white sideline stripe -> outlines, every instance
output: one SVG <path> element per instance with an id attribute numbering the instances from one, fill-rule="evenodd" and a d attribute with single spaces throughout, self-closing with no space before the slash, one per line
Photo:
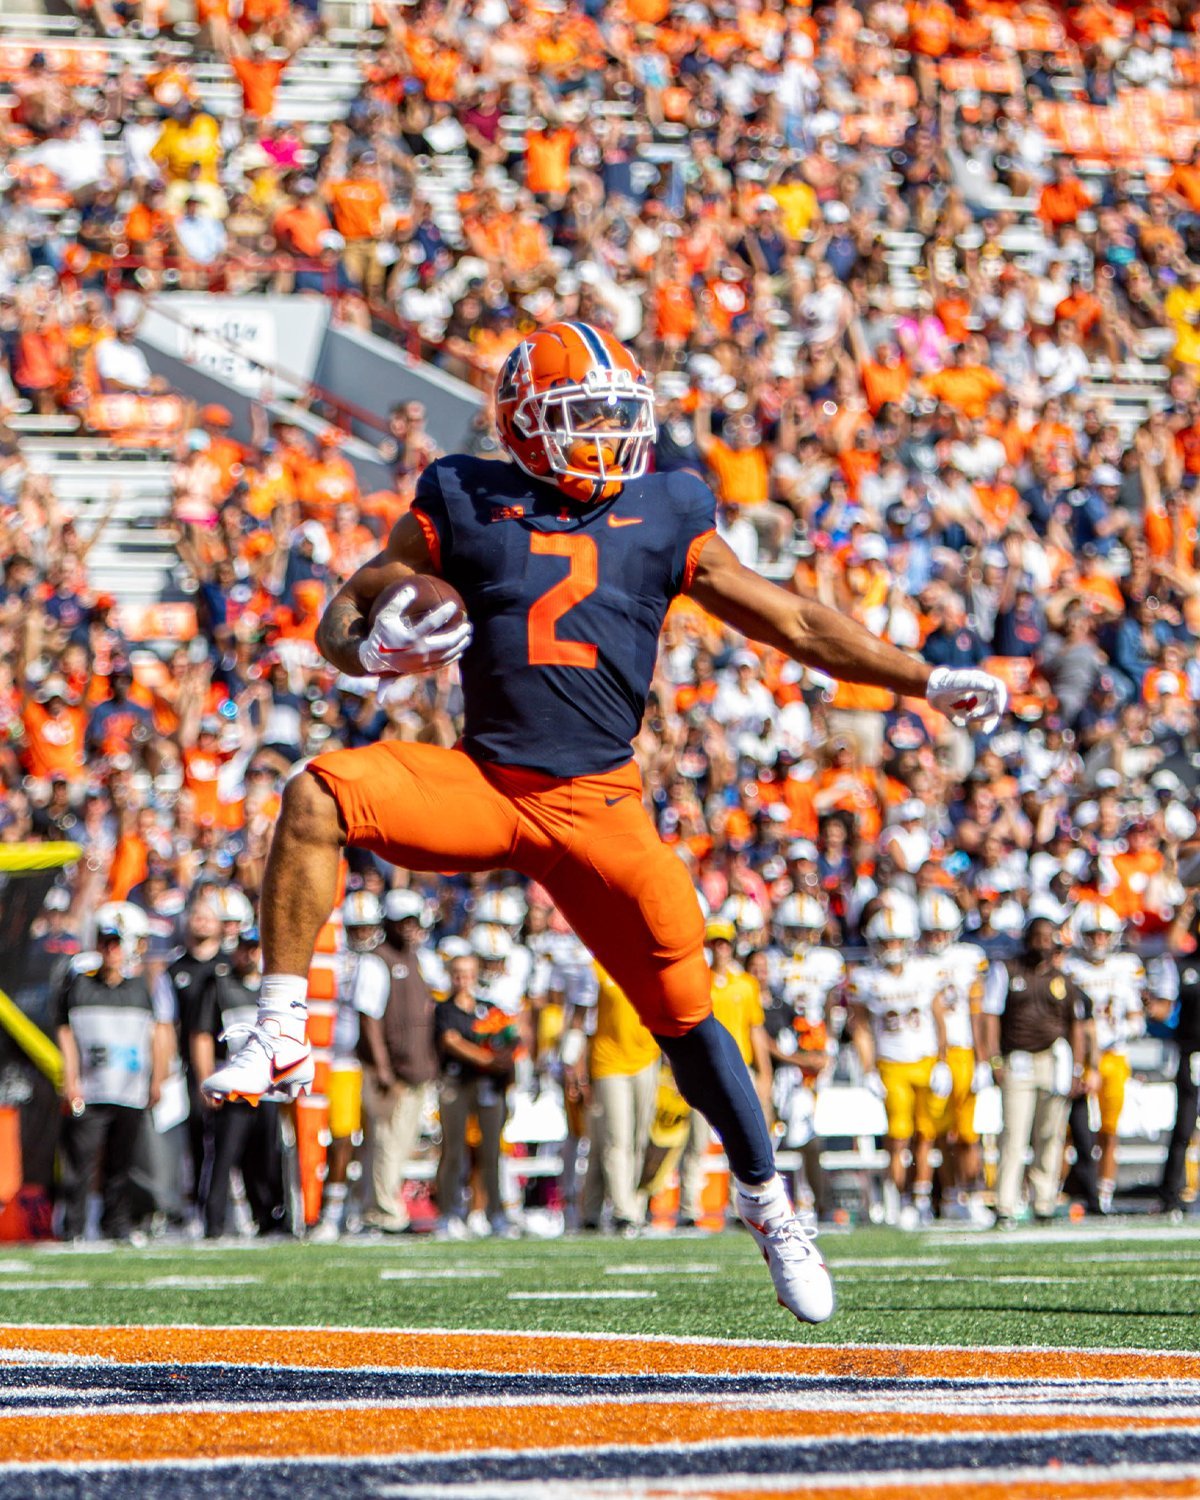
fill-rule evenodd
<path id="1" fill-rule="evenodd" d="M 28 1280 L 18 1281 L 2 1280 L 0 1284 L 0 1294 L 50 1290 L 81 1290 L 90 1289 L 94 1284 L 89 1280 Z"/>
<path id="2" fill-rule="evenodd" d="M 5 1260 L 0 1262 L 0 1274 L 27 1273 L 34 1269 L 29 1262 L 17 1260 Z"/>
<path id="3" fill-rule="evenodd" d="M 945 1266 L 952 1263 L 947 1259 L 942 1257 L 921 1257 L 919 1261 L 912 1257 L 897 1257 L 885 1258 L 855 1257 L 840 1258 L 831 1255 L 826 1262 L 828 1269 L 832 1272 L 849 1268 L 895 1268 L 912 1269 L 916 1266 Z"/>
<path id="4" fill-rule="evenodd" d="M 463 1409 L 524 1409 L 530 1407 L 586 1409 L 648 1405 L 712 1406 L 719 1402 L 722 1411 L 764 1411 L 858 1416 L 883 1411 L 899 1416 L 927 1416 L 931 1394 L 920 1393 L 909 1399 L 883 1398 L 875 1391 L 853 1398 L 813 1392 L 808 1400 L 796 1399 L 801 1393 L 718 1392 L 709 1390 L 573 1395 L 480 1394 L 467 1397 L 434 1396 L 305 1399 L 293 1401 L 121 1402 L 77 1402 L 65 1408 L 70 1416 L 229 1414 L 244 1412 L 260 1417 L 285 1415 L 290 1412 L 411 1410 L 452 1411 Z M 983 1400 L 944 1403 L 941 1393 L 933 1393 L 949 1416 L 970 1419 L 988 1415 L 1000 1423 L 1011 1417 L 1034 1415 L 1060 1418 L 1063 1433 L 1077 1434 L 1095 1431 L 1089 1419 L 1106 1416 L 1114 1420 L 1113 1431 L 1135 1441 L 1143 1431 L 1200 1432 L 1200 1404 L 1192 1411 L 1171 1404 L 1131 1408 L 1117 1404 L 1043 1403 L 1033 1400 L 1000 1404 Z M 54 1404 L 22 1406 L 0 1412 L 0 1437 L 6 1421 L 64 1414 L 64 1402 L 74 1395 L 121 1394 L 120 1390 L 80 1392 L 77 1388 L 29 1388 L 0 1386 L 0 1396 L 38 1394 Z M 973 1427 L 959 1432 L 831 1435 L 814 1437 L 811 1441 L 877 1439 L 893 1442 L 920 1442 L 933 1435 L 943 1439 L 1018 1436 L 1001 1430 L 981 1435 Z M 1120 1428 L 1119 1421 L 1133 1417 L 1161 1421 L 1162 1428 Z M 741 1440 L 774 1443 L 801 1440 L 787 1434 L 771 1433 Z M 681 1443 L 668 1446 L 690 1449 L 694 1444 Z M 1072 1425 L 1087 1418 L 1087 1426 Z"/>
<path id="5" fill-rule="evenodd" d="M 70 1366 L 102 1366 L 121 1367 L 122 1363 L 108 1357 L 90 1354 L 79 1354 L 6 1347 L 0 1346 L 0 1372 L 7 1366 L 31 1365 Z"/>
<path id="6" fill-rule="evenodd" d="M 262 1284 L 263 1277 L 250 1275 L 232 1276 L 193 1276 L 180 1274 L 157 1277 L 140 1282 L 115 1283 L 111 1284 L 126 1288 L 166 1289 L 170 1288 L 185 1289 L 214 1290 L 232 1287 Z"/>
<path id="7" fill-rule="evenodd" d="M 379 1280 L 404 1281 L 450 1280 L 463 1280 L 496 1278 L 503 1274 L 499 1269 L 441 1269 L 431 1268 L 427 1270 L 415 1269 L 385 1269 L 379 1272 Z"/>
<path id="8" fill-rule="evenodd" d="M 999 1236 L 987 1238 L 986 1249 L 1001 1253 L 1007 1248 L 1033 1245 L 1084 1244 L 1088 1242 L 1116 1240 L 1122 1243 L 1189 1240 L 1195 1245 L 1200 1239 L 1200 1230 L 1196 1227 L 1147 1226 L 1133 1230 L 1127 1225 L 1116 1227 L 1077 1224 L 1059 1229 L 1037 1226 L 1008 1231 Z M 940 1231 L 930 1231 L 925 1237 L 925 1243 L 939 1249 L 962 1248 L 964 1241 L 957 1234 Z"/>
<path id="9" fill-rule="evenodd" d="M 335 1334 L 407 1337 L 456 1336 L 486 1340 L 571 1340 L 604 1343 L 639 1343 L 712 1348 L 794 1350 L 796 1340 L 760 1340 L 652 1333 L 630 1334 L 578 1330 L 511 1329 L 505 1330 L 439 1326 L 312 1325 L 281 1325 L 178 1322 L 171 1324 L 120 1324 L 119 1331 L 134 1329 L 144 1332 L 224 1332 L 310 1335 Z M 1008 1356 L 1041 1354 L 1134 1357 L 1151 1360 L 1199 1357 L 1196 1350 L 1167 1350 L 1138 1347 L 1074 1345 L 970 1345 L 860 1341 L 810 1345 L 831 1352 L 878 1351 L 890 1353 L 921 1352 L 966 1356 L 989 1352 Z M 0 1333 L 52 1331 L 92 1334 L 110 1331 L 114 1324 L 24 1323 L 0 1324 Z M 7 1353 L 0 1342 L 0 1360 Z M 156 1361 L 131 1361 L 137 1365 Z"/>
<path id="10" fill-rule="evenodd" d="M 714 1264 L 698 1263 L 683 1263 L 678 1265 L 664 1265 L 636 1264 L 616 1265 L 604 1267 L 605 1276 L 635 1276 L 716 1275 L 721 1269 Z"/>
<path id="11" fill-rule="evenodd" d="M 1101 1473 L 1089 1466 L 1066 1466 L 1050 1471 L 1042 1467 L 1005 1468 L 986 1475 L 975 1469 L 946 1469 L 915 1471 L 903 1474 L 863 1470 L 827 1475 L 729 1473 L 710 1476 L 678 1476 L 630 1483 L 629 1479 L 572 1481 L 571 1488 L 575 1500 L 620 1496 L 628 1500 L 643 1500 L 646 1496 L 711 1495 L 742 1490 L 805 1493 L 809 1491 L 858 1487 L 897 1488 L 910 1485 L 947 1487 L 952 1485 L 993 1486 L 1000 1495 L 1017 1483 L 1102 1483 L 1109 1479 L 1131 1482 L 1196 1478 L 1195 1465 L 1123 1463 L 1109 1466 Z M 553 1481 L 479 1481 L 475 1483 L 438 1483 L 437 1492 L 441 1500 L 553 1500 L 561 1500 L 562 1485 Z M 375 1489 L 381 1500 L 396 1500 L 429 1495 L 429 1486 L 398 1483 Z"/>
<path id="12" fill-rule="evenodd" d="M 48 1401 L 61 1403 L 48 1409 L 52 1414 L 58 1414 L 62 1409 L 61 1404 L 79 1396 L 81 1392 L 78 1387 L 66 1386 L 61 1387 L 45 1386 L 7 1386 L 0 1384 L 0 1401 L 36 1397 Z M 106 1388 L 88 1388 L 84 1393 L 90 1398 L 105 1396 L 120 1396 L 126 1393 L 120 1387 Z M 94 1414 L 108 1409 L 104 1404 L 83 1406 L 74 1406 L 71 1410 Z M 0 1415 L 0 1422 L 4 1415 L 42 1414 L 37 1407 L 29 1407 Z"/>
<path id="13" fill-rule="evenodd" d="M 1131 1252 L 1127 1253 L 1115 1252 L 1090 1255 L 1084 1265 L 1119 1263 L 1128 1264 L 1143 1264 L 1151 1262 L 1169 1261 L 1173 1263 L 1176 1259 L 1200 1258 L 1200 1234 L 1198 1234 L 1198 1244 L 1196 1250 L 1176 1249 L 1145 1253 Z"/>
<path id="14" fill-rule="evenodd" d="M 1037 1275 L 937 1273 L 926 1275 L 918 1271 L 910 1275 L 889 1275 L 887 1282 L 941 1283 L 945 1282 L 964 1283 L 1028 1285 L 1086 1285 L 1095 1278 L 1085 1274 Z M 1138 1277 L 1138 1283 L 1167 1281 L 1172 1282 L 1200 1280 L 1200 1269 L 1188 1272 L 1156 1273 Z M 869 1279 L 858 1272 L 852 1272 L 847 1275 L 846 1280 L 863 1281 Z M 830 1272 L 837 1272 L 837 1265 L 829 1265 Z M 1113 1277 L 1121 1274 L 1114 1272 Z"/>
<path id="15" fill-rule="evenodd" d="M 645 1300 L 656 1299 L 658 1294 L 654 1291 L 619 1290 L 599 1291 L 516 1291 L 507 1293 L 507 1299 L 511 1301 L 586 1301 Z"/>

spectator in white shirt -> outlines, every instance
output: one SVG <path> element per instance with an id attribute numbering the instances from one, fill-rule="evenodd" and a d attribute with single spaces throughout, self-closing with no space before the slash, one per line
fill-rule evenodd
<path id="1" fill-rule="evenodd" d="M 97 346 L 95 358 L 97 372 L 105 392 L 128 392 L 143 393 L 148 389 L 152 376 L 150 368 L 143 353 L 134 342 L 135 326 L 129 322 L 122 322 L 117 325 L 115 338 L 105 340 Z"/>
<path id="2" fill-rule="evenodd" d="M 713 718 L 725 728 L 733 746 L 763 738 L 767 728 L 773 730 L 777 714 L 775 703 L 770 693 L 754 676 L 759 664 L 757 658 L 749 651 L 739 651 L 734 655 L 732 664 L 736 674 L 735 680 L 722 682 L 714 698 L 712 712 Z"/>

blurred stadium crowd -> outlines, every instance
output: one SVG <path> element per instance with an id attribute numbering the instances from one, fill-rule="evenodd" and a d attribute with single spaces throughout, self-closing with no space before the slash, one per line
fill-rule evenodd
<path id="1" fill-rule="evenodd" d="M 460 707 L 456 673 L 412 680 L 409 699 L 382 714 L 367 681 L 334 676 L 314 651 L 314 628 L 332 589 L 376 549 L 436 449 L 417 401 L 395 408 L 383 446 L 395 488 L 364 496 L 333 425 L 315 440 L 258 412 L 251 443 L 235 442 L 223 407 L 194 408 L 154 377 L 137 343 L 136 296 L 174 288 L 329 296 L 340 319 L 383 332 L 484 390 L 523 331 L 565 316 L 604 325 L 639 351 L 659 396 L 658 469 L 692 467 L 714 485 L 723 533 L 743 560 L 941 666 L 985 664 L 1009 683 L 1012 711 L 993 733 L 972 738 L 914 704 L 834 682 L 749 646 L 681 599 L 671 612 L 636 754 L 660 831 L 688 865 L 734 971 L 750 1051 L 787 1136 L 796 1076 L 857 1082 L 871 1059 L 851 1046 L 854 989 L 838 964 L 789 989 L 796 895 L 819 903 L 806 939 L 865 962 L 867 926 L 876 913 L 946 897 L 987 969 L 1019 951 L 1032 913 L 1062 925 L 1080 902 L 1115 913 L 1112 941 L 1145 961 L 1111 1051 L 1151 1025 L 1168 1069 L 1197 936 L 1189 853 L 1197 834 L 1200 437 L 1200 6 L 1181 3 L 796 3 L 766 0 L 468 0 L 377 6 L 349 113 L 314 134 L 274 117 L 286 71 L 326 22 L 285 0 L 203 0 L 189 28 L 147 2 L 94 0 L 86 48 L 0 46 L 0 410 L 75 414 L 86 429 L 174 454 L 173 517 L 199 630 L 155 660 L 123 631 L 121 601 L 89 587 L 85 538 L 5 422 L 0 433 L 0 839 L 77 841 L 84 857 L 53 891 L 35 937 L 45 963 L 20 1002 L 52 1027 L 63 961 L 98 946 L 97 910 L 152 979 L 160 1033 L 155 1095 L 178 1052 L 190 1077 L 193 1158 L 205 1159 L 193 1038 L 221 1029 L 181 996 L 178 974 L 217 964 L 252 982 L 254 908 L 282 781 L 309 754 L 390 735 L 453 744 Z M 394 901 L 387 942 L 415 949 L 433 991 L 491 993 L 516 1034 L 470 1063 L 482 1092 L 454 1128 L 491 1140 L 507 1088 L 562 1090 L 575 1137 L 603 1091 L 556 1034 L 605 991 L 544 905 L 506 879 L 408 877 L 351 851 L 346 894 Z M 228 64 L 242 103 L 218 118 L 196 79 L 216 58 Z M 1178 1030 L 1183 1146 L 1195 1117 L 1194 1043 Z M 416 1144 L 423 1122 L 376 1098 L 397 1158 Z M 149 71 L 116 65 L 105 48 L 128 36 L 159 39 Z M 696 1141 L 685 1159 L 685 1219 L 697 1216 Z M 367 1090 L 389 1092 L 366 1028 Z M 1177 1209 L 1185 1176 L 1180 1148 L 1162 1198 Z M 499 1226 L 509 1221 L 489 1177 L 478 1199 Z M 450 1065 L 445 1046 L 421 1058 L 426 1084 Z M 185 1168 L 159 1209 L 182 1215 Z M 1101 1093 L 1090 1063 L 1065 1093 Z M 613 1210 L 621 1226 L 645 1212 L 622 1197 Z M 497 452 L 484 415 L 469 442 Z M 398 1199 L 364 1211 L 402 1222 Z M 221 1126 L 229 1161 L 249 1147 Z M 643 1140 L 654 1089 L 636 1111 Z"/>

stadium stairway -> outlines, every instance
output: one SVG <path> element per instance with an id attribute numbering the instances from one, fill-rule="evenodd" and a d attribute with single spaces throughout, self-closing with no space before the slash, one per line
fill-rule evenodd
<path id="1" fill-rule="evenodd" d="M 177 597 L 176 573 L 180 565 L 175 545 L 176 533 L 170 522 L 172 460 L 159 450 L 127 450 L 106 439 L 80 434 L 76 418 L 23 415 L 9 419 L 31 471 L 49 476 L 62 511 L 75 519 L 82 540 L 91 544 L 86 561 L 89 583 L 96 591 L 113 593 L 126 605 L 141 606 Z"/>

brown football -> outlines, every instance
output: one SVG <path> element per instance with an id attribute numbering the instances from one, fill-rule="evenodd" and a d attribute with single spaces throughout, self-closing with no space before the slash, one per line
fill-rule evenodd
<path id="1" fill-rule="evenodd" d="M 404 613 L 410 621 L 416 622 L 446 602 L 454 603 L 457 613 L 442 628 L 449 628 L 467 617 L 463 600 L 456 590 L 444 580 L 434 575 L 416 574 L 384 588 L 372 603 L 368 624 L 373 625 L 379 612 L 403 589 L 415 589 L 416 595 Z"/>

